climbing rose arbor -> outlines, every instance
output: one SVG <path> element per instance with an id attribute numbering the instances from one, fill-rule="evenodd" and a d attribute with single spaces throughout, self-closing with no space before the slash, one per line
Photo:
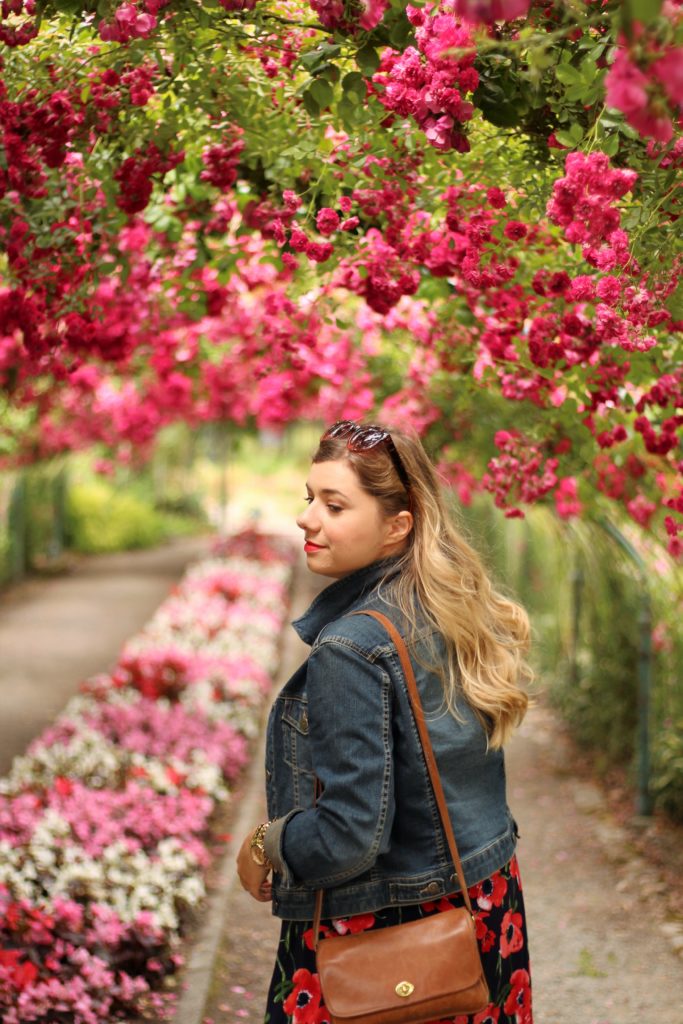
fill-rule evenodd
<path id="1" fill-rule="evenodd" d="M 681 368 L 678 343 L 683 316 L 681 201 L 683 74 L 683 8 L 678 0 L 455 0 L 441 4 L 392 0 L 44 0 L 2 0 L 0 116 L 4 154 L 0 167 L 0 389 L 2 466 L 17 465 L 97 443 L 118 460 L 144 459 L 161 427 L 175 419 L 280 427 L 295 419 L 380 415 L 389 423 L 409 423 L 425 435 L 462 499 L 483 488 L 510 517 L 532 502 L 551 502 L 563 518 L 606 505 L 651 531 L 677 557 L 683 548 L 683 497 L 680 484 Z"/>

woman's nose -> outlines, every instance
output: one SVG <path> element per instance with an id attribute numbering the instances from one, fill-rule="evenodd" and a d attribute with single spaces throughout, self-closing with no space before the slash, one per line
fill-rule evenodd
<path id="1" fill-rule="evenodd" d="M 311 513 L 312 513 L 311 507 L 309 505 L 296 519 L 297 526 L 303 530 L 312 530 L 314 531 L 318 528 L 314 518 Z"/>
<path id="2" fill-rule="evenodd" d="M 307 525 L 308 519 L 308 508 L 305 511 L 296 517 L 296 522 L 297 526 L 303 530 L 305 530 Z"/>

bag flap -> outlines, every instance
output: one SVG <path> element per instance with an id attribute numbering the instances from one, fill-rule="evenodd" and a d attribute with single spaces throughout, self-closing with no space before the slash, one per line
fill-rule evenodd
<path id="1" fill-rule="evenodd" d="M 317 953 L 317 966 L 325 1004 L 333 1017 L 357 1017 L 392 1007 L 407 1007 L 471 988 L 482 978 L 482 970 L 473 921 L 465 908 L 455 908 L 414 921 L 355 935 L 333 936 L 320 941 Z"/>

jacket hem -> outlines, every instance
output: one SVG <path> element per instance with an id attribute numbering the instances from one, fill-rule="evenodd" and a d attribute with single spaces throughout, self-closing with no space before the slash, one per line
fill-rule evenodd
<path id="1" fill-rule="evenodd" d="M 327 918 L 346 917 L 361 913 L 371 913 L 390 906 L 418 904 L 454 894 L 461 890 L 452 865 L 441 865 L 431 871 L 414 876 L 377 878 L 355 885 L 345 885 L 337 890 L 329 889 L 324 891 L 322 917 Z M 510 860 L 517 846 L 516 827 L 513 821 L 506 832 L 485 846 L 462 859 L 463 870 L 468 888 L 486 879 Z M 310 921 L 313 917 L 316 890 L 302 885 L 293 890 L 275 886 L 272 909 L 274 915 L 286 920 Z"/>

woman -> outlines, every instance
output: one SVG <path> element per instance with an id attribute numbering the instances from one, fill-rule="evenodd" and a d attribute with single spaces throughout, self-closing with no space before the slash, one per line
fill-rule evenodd
<path id="1" fill-rule="evenodd" d="M 480 1014 L 455 1018 L 457 1024 L 532 1024 L 531 993 L 523 902 L 515 852 L 517 829 L 506 802 L 503 743 L 524 715 L 528 699 L 518 683 L 531 677 L 524 660 L 529 623 L 523 609 L 494 591 L 477 555 L 455 529 L 445 508 L 435 470 L 416 437 L 343 420 L 323 433 L 306 485 L 308 507 L 298 519 L 309 569 L 334 580 L 293 625 L 312 652 L 280 692 L 269 718 L 266 763 L 269 820 L 247 834 L 237 859 L 241 884 L 259 901 L 270 901 L 283 924 L 266 1016 L 269 1024 L 321 1024 L 328 1019 L 315 969 L 311 929 L 316 889 L 324 889 L 322 935 L 384 927 L 463 904 L 436 810 L 395 646 L 380 623 L 366 615 L 349 615 L 360 608 L 381 611 L 395 623 L 408 645 L 476 918 L 477 935 L 492 1003 Z"/>

